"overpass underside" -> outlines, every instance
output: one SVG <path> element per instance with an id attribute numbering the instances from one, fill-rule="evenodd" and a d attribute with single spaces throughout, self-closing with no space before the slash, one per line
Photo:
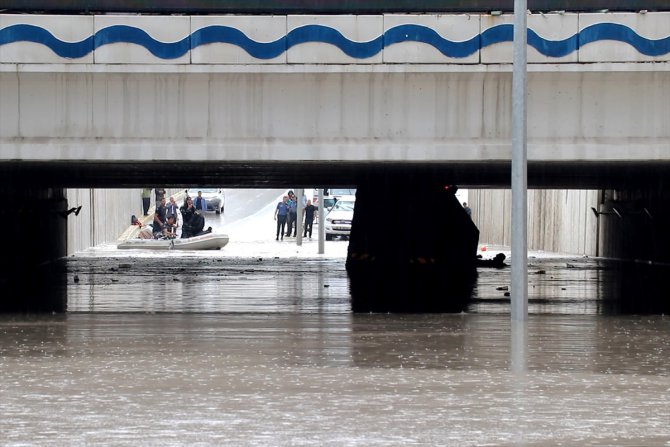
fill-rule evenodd
<path id="1" fill-rule="evenodd" d="M 168 187 L 182 187 L 186 185 L 196 185 L 232 188 L 305 188 L 360 184 L 361 179 L 371 174 L 385 174 L 399 176 L 427 176 L 445 184 L 456 184 L 466 188 L 495 189 L 510 187 L 511 165 L 509 161 L 473 162 L 437 161 L 429 162 L 327 162 L 305 160 L 288 162 L 196 161 L 177 161 L 92 162 L 88 161 L 54 162 L 40 161 L 24 162 L 12 161 L 0 163 L 0 175 L 8 185 L 24 188 L 125 188 L 143 187 L 147 185 L 164 185 Z M 670 161 L 553 162 L 530 162 L 528 164 L 528 186 L 533 189 L 645 189 L 664 184 L 664 179 L 670 178 Z"/>
<path id="2" fill-rule="evenodd" d="M 1 16 L 0 28 L 0 191 L 19 206 L 1 210 L 0 215 L 11 237 L 1 264 L 0 286 L 26 285 L 27 293 L 4 309 L 63 309 L 63 299 L 47 300 L 43 294 L 55 286 L 37 272 L 65 253 L 64 221 L 71 206 L 63 198 L 62 189 L 192 184 L 231 187 L 279 187 L 357 185 L 365 197 L 392 190 L 398 203 L 417 202 L 425 208 L 440 197 L 432 188 L 451 183 L 474 187 L 508 187 L 510 178 L 512 105 L 510 16 L 494 17 L 486 14 L 408 15 L 366 16 L 200 17 L 86 16 Z M 642 14 L 536 14 L 529 17 L 530 28 L 538 35 L 528 56 L 528 164 L 530 188 L 595 188 L 619 191 L 611 201 L 625 201 L 631 214 L 645 207 L 653 217 L 602 226 L 619 257 L 667 262 L 670 248 L 668 233 L 670 198 L 666 185 L 670 168 L 670 58 L 667 32 L 670 12 Z M 454 207 L 439 207 L 426 217 L 436 233 L 439 219 L 457 212 Z M 357 227 L 376 247 L 373 224 L 358 221 Z M 48 32 L 54 39 L 34 40 L 35 32 Z M 408 227 L 407 240 L 421 227 Z M 230 40 L 242 32 L 249 40 Z"/>
<path id="3" fill-rule="evenodd" d="M 397 203 L 415 203 L 429 210 L 435 197 L 427 185 L 457 184 L 468 187 L 508 188 L 510 176 L 510 73 L 502 68 L 463 73 L 451 70 L 421 73 L 348 73 L 339 66 L 337 74 L 320 69 L 310 73 L 153 73 L 113 72 L 55 73 L 42 69 L 0 73 L 2 101 L 0 191 L 21 206 L 2 210 L 0 217 L 13 237 L 8 243 L 1 267 L 0 286 L 12 289 L 21 283 L 24 290 L 16 302 L 3 302 L 3 310 L 65 310 L 64 279 L 54 261 L 66 253 L 65 213 L 72 207 L 62 197 L 65 187 L 104 188 L 198 185 L 232 187 L 307 187 L 353 185 L 373 195 L 391 191 Z M 603 218 L 599 225 L 613 256 L 670 263 L 668 178 L 670 171 L 670 70 L 573 72 L 561 66 L 558 72 L 531 73 L 529 81 L 528 176 L 530 188 L 608 189 L 628 198 L 600 211 L 626 206 L 633 214 L 645 207 L 652 211 L 653 220 L 637 214 L 620 222 Z M 454 266 L 408 263 L 424 257 L 406 253 L 399 260 L 400 247 L 394 255 L 382 254 L 391 263 L 378 267 L 349 262 L 355 289 L 370 301 L 354 300 L 355 309 L 386 311 L 455 311 L 461 299 L 444 303 L 444 279 Z M 373 287 L 389 273 L 412 272 L 399 287 L 383 289 Z M 423 295 L 434 290 L 433 299 L 418 303 L 411 292 L 420 284 Z M 381 237 L 374 225 L 358 221 L 356 229 Z M 435 223 L 446 217 L 444 207 L 425 217 Z M 408 225 L 405 241 L 426 228 Z M 470 259 L 475 253 L 452 253 L 440 255 Z M 390 300 L 388 293 L 396 291 L 408 300 L 403 307 L 400 295 Z M 470 285 L 461 284 L 459 295 L 467 295 Z M 387 295 L 382 298 L 369 292 L 376 290 Z M 459 272 L 456 278 L 468 278 L 467 272 Z M 360 286 L 360 277 L 371 281 Z"/>
<path id="4" fill-rule="evenodd" d="M 79 67 L 39 65 L 0 65 L 0 172 L 47 186 L 118 187 L 136 185 L 179 177 L 187 183 L 208 183 L 225 186 L 270 186 L 280 184 L 288 177 L 298 185 L 349 184 L 369 169 L 401 172 L 406 169 L 439 173 L 456 183 L 488 187 L 509 186 L 511 150 L 511 75 L 509 66 L 428 66 L 390 65 L 375 68 L 347 65 L 256 67 L 141 67 L 141 74 L 132 66 Z M 599 188 L 646 181 L 666 174 L 670 165 L 670 62 L 613 64 L 532 66 L 528 82 L 528 162 L 530 187 Z M 162 179 L 159 165 L 176 174 Z"/>
<path id="5" fill-rule="evenodd" d="M 452 183 L 449 168 L 404 165 L 382 166 L 372 164 L 366 170 L 362 165 L 343 176 L 326 176 L 327 183 L 310 183 L 311 186 L 355 185 L 359 190 L 347 261 L 353 310 L 357 312 L 459 312 L 464 310 L 476 281 L 477 229 L 454 197 L 445 192 L 444 185 Z M 75 217 L 77 203 L 67 203 L 61 187 L 37 187 L 24 180 L 14 182 L 18 175 L 33 176 L 38 172 L 23 166 L 0 180 L 0 192 L 10 199 L 0 213 L 6 235 L 0 267 L 0 287 L 7 291 L 0 302 L 0 312 L 62 312 L 67 309 L 66 276 L 60 259 L 65 256 L 68 240 L 67 221 Z M 596 219 L 596 230 L 602 243 L 600 255 L 628 260 L 624 270 L 631 280 L 622 282 L 621 298 L 625 308 L 647 313 L 668 313 L 670 305 L 664 285 L 670 258 L 670 189 L 667 184 L 670 176 L 654 167 L 655 174 L 636 175 L 640 182 L 623 182 L 618 188 L 605 190 Z M 230 186 L 293 187 L 304 178 L 279 169 L 270 171 L 275 175 L 283 172 L 285 177 L 264 182 L 248 181 L 239 178 L 212 183 Z M 160 181 L 159 171 L 178 186 L 198 179 L 158 163 L 144 166 L 148 179 Z M 263 176 L 264 170 L 249 164 L 246 171 L 249 179 Z M 223 167 L 219 179 L 225 179 L 232 172 Z M 89 187 L 103 187 L 92 178 Z M 642 282 L 632 281 L 633 275 L 644 278 Z M 547 225 L 560 224 L 547 217 Z"/>

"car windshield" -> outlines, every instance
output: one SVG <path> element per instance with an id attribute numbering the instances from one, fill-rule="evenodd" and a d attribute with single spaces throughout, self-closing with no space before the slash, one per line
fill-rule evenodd
<path id="1" fill-rule="evenodd" d="M 330 191 L 330 195 L 334 196 L 351 195 L 355 195 L 356 191 L 356 189 L 332 189 L 331 187 Z"/>
<path id="2" fill-rule="evenodd" d="M 333 208 L 333 211 L 337 210 L 344 211 L 353 211 L 355 206 L 355 202 L 353 201 L 347 201 L 341 200 L 337 202 Z"/>

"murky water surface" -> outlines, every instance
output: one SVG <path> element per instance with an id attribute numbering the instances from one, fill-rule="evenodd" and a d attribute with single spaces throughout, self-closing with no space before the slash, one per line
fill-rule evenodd
<path id="1" fill-rule="evenodd" d="M 1 341 L 0 428 L 4 445 L 333 445 L 455 445 L 670 445 L 670 321 L 662 317 L 532 316 L 520 336 L 521 342 L 514 344 L 509 319 L 506 315 L 354 315 L 336 312 L 310 313 L 258 313 L 246 314 L 177 314 L 77 313 L 35 320 L 3 318 L 0 324 Z"/>
<path id="2" fill-rule="evenodd" d="M 68 313 L 49 316 L 0 316 L 0 445 L 36 445 L 427 446 L 670 446 L 670 318 L 659 313 L 623 312 L 646 300 L 644 289 L 622 300 L 628 289 L 610 287 L 621 275 L 618 269 L 599 259 L 538 256 L 530 259 L 529 279 L 530 317 L 525 324 L 509 322 L 509 270 L 482 269 L 468 312 L 461 314 L 404 315 L 351 314 L 343 256 L 347 241 L 334 241 L 327 246 L 331 256 L 313 256 L 316 242 L 306 241 L 305 246 L 241 240 L 216 253 L 121 253 L 105 247 L 68 260 L 64 287 L 68 298 Z M 235 256 L 253 247 L 254 256 Z"/>
<path id="3" fill-rule="evenodd" d="M 542 292 L 531 292 L 532 315 L 523 327 L 511 326 L 503 291 L 497 289 L 509 271 L 482 271 L 471 312 L 453 315 L 351 315 L 342 259 L 224 258 L 211 255 L 201 256 L 123 258 L 94 256 L 70 259 L 68 266 L 68 314 L 37 318 L 10 316 L 0 318 L 0 430 L 4 445 L 322 445 L 402 446 L 407 445 L 670 445 L 670 320 L 663 316 L 601 315 L 602 300 L 580 295 L 598 286 L 577 279 L 574 291 L 566 277 Z M 538 261 L 548 273 L 534 276 L 542 281 L 567 274 L 583 275 L 583 269 L 565 267 L 563 272 L 553 272 L 554 260 Z"/>

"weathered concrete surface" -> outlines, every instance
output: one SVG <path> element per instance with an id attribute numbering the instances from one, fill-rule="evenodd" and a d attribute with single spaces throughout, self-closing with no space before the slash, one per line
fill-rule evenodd
<path id="1" fill-rule="evenodd" d="M 670 223 L 670 200 L 665 179 L 651 177 L 646 188 L 607 190 L 528 190 L 528 249 L 554 252 L 580 254 L 603 257 L 666 263 L 670 261 L 670 235 L 667 230 Z M 474 220 L 480 230 L 480 241 L 484 243 L 510 245 L 510 223 L 511 195 L 509 190 L 471 190 L 468 194 Z"/>
<path id="2" fill-rule="evenodd" d="M 596 255 L 598 246 L 597 219 L 590 207 L 598 207 L 600 192 L 596 190 L 528 190 L 528 249 L 533 250 L 543 250 L 548 252 Z M 468 189 L 468 203 L 472 209 L 472 217 L 480 232 L 480 242 L 484 243 L 511 246 L 511 191 L 507 189 Z"/>
<path id="3" fill-rule="evenodd" d="M 499 67 L 483 67 L 470 72 L 359 72 L 353 71 L 236 73 L 166 72 L 1 72 L 0 160 L 179 161 L 187 160 L 239 162 L 293 161 L 392 162 L 475 162 L 481 164 L 510 160 L 511 72 Z M 670 127 L 665 119 L 670 113 L 670 71 L 616 71 L 622 67 L 580 72 L 557 67 L 555 72 L 530 72 L 528 79 L 528 161 L 558 162 L 669 161 Z"/>

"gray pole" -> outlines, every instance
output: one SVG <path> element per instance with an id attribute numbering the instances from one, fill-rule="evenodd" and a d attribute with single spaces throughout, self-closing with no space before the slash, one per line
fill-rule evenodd
<path id="1" fill-rule="evenodd" d="M 324 202 L 324 198 L 323 189 L 318 189 L 318 246 L 318 254 L 325 254 L 325 242 L 324 244 L 325 236 L 325 224 L 324 226 L 325 219 Z"/>
<path id="2" fill-rule="evenodd" d="M 296 189 L 297 193 L 296 196 L 298 201 L 297 208 L 297 221 L 295 222 L 296 228 L 296 243 L 299 247 L 302 245 L 303 223 L 303 210 L 304 208 L 303 203 L 304 193 L 304 189 Z"/>
<path id="3" fill-rule="evenodd" d="M 514 0 L 514 7 L 513 78 L 512 95 L 512 224 L 511 271 L 511 320 L 523 321 L 527 319 L 528 308 L 527 271 L 527 121 L 526 98 L 527 72 L 527 37 L 526 0 Z"/>

